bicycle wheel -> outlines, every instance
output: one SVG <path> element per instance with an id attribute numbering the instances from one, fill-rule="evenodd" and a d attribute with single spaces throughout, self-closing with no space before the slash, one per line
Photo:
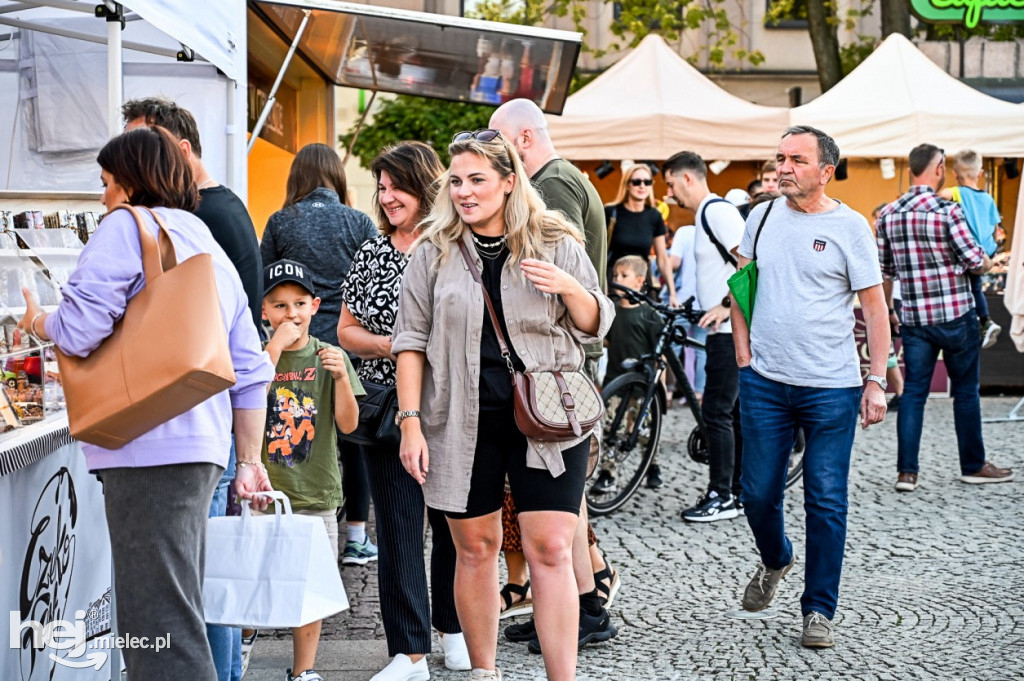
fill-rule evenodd
<path id="1" fill-rule="evenodd" d="M 595 476 L 588 482 L 585 492 L 587 507 L 591 516 L 602 516 L 617 510 L 626 503 L 639 487 L 649 467 L 659 440 L 662 414 L 660 401 L 655 397 L 642 418 L 640 414 L 649 384 L 646 376 L 639 373 L 629 373 L 614 379 L 602 392 L 606 410 L 602 426 L 602 449 Z"/>

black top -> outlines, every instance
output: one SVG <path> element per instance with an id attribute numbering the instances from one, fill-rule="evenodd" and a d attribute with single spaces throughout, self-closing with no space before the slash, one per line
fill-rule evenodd
<path id="1" fill-rule="evenodd" d="M 497 337 L 488 311 L 485 304 L 484 311 L 484 322 L 482 328 L 480 353 L 481 357 L 479 391 L 479 403 L 482 410 L 508 409 L 512 406 L 513 400 L 512 378 L 501 352 Z M 517 370 L 522 371 L 526 369 L 512 346 L 503 309 L 501 297 L 501 272 L 509 256 L 508 248 L 503 245 L 500 249 L 475 247 L 482 261 L 481 277 L 492 303 L 510 351 L 513 365 Z M 498 243 L 502 238 L 474 235 L 476 241 L 486 244 Z M 495 259 L 489 258 L 493 253 L 499 253 Z"/>
<path id="2" fill-rule="evenodd" d="M 342 287 L 343 301 L 355 319 L 369 332 L 382 336 L 391 336 L 395 325 L 402 280 L 408 260 L 405 254 L 395 248 L 389 236 L 381 235 L 363 244 L 357 253 Z M 394 362 L 387 358 L 363 359 L 358 368 L 358 374 L 361 380 L 379 384 L 396 385 L 396 367 Z"/>
<path id="3" fill-rule="evenodd" d="M 640 212 L 634 212 L 625 208 L 624 203 L 605 207 L 606 225 L 610 222 L 613 211 L 616 215 L 616 222 L 608 248 L 608 262 L 609 268 L 618 259 L 627 255 L 637 255 L 647 261 L 655 238 L 666 235 L 667 231 L 663 218 L 657 209 L 647 206 Z"/>
<path id="4" fill-rule="evenodd" d="M 334 346 L 338 344 L 337 329 L 342 303 L 342 287 L 353 259 L 362 244 L 378 235 L 376 227 L 366 214 L 342 204 L 334 191 L 322 187 L 315 190 L 297 202 L 273 214 L 268 221 L 260 246 L 263 262 L 268 265 L 283 258 L 293 260 L 306 266 L 313 272 L 313 284 L 321 303 L 317 314 L 312 318 L 309 331 L 315 337 Z"/>
<path id="5" fill-rule="evenodd" d="M 244 204 L 232 190 L 225 186 L 217 186 L 199 190 L 201 201 L 195 213 L 208 227 L 213 237 L 225 252 L 237 271 L 248 300 L 248 304 L 261 339 L 264 335 L 261 326 L 263 289 L 262 272 L 263 268 L 259 246 L 254 226 Z"/>
<path id="6" fill-rule="evenodd" d="M 604 385 L 625 372 L 620 365 L 627 359 L 636 359 L 653 351 L 664 323 L 658 312 L 644 304 L 633 307 L 626 307 L 620 304 L 616 309 L 616 314 L 606 338 L 608 345 L 608 362 L 604 380 Z"/>

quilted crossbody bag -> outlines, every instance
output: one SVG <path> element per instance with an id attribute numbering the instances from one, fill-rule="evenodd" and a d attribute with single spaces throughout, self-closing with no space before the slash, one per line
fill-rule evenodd
<path id="1" fill-rule="evenodd" d="M 552 442 L 563 442 L 580 438 L 595 427 L 603 414 L 604 406 L 597 388 L 587 375 L 581 371 L 547 371 L 519 372 L 514 369 L 510 351 L 490 298 L 482 281 L 480 272 L 463 241 L 459 240 L 458 246 L 472 276 L 483 292 L 484 300 L 503 356 L 512 377 L 515 419 L 519 429 L 529 439 Z"/>

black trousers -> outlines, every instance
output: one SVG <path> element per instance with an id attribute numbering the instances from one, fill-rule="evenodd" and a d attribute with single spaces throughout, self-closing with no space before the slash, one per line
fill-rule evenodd
<path id="1" fill-rule="evenodd" d="M 342 475 L 342 484 L 344 499 L 345 517 L 348 522 L 365 522 L 369 516 L 370 495 L 366 460 L 366 456 L 359 446 L 339 439 L 338 445 Z M 345 545 L 345 541 L 342 537 L 340 544 L 343 551 Z"/>
<path id="2" fill-rule="evenodd" d="M 431 653 L 431 625 L 442 633 L 461 633 L 454 597 L 454 583 L 456 551 L 444 513 L 428 508 L 426 513 L 432 532 L 432 544 L 429 595 L 424 559 L 424 499 L 421 487 L 402 467 L 397 448 L 374 446 L 359 446 L 369 475 L 369 488 L 373 499 L 379 555 L 377 563 L 381 613 L 390 656 L 424 654 Z"/>
<path id="3" fill-rule="evenodd" d="M 728 333 L 708 334 L 706 341 L 706 384 L 702 405 L 702 410 L 708 434 L 709 470 L 709 489 L 723 496 L 740 494 L 739 481 L 741 466 L 742 439 L 738 404 L 738 372 L 732 335 Z"/>

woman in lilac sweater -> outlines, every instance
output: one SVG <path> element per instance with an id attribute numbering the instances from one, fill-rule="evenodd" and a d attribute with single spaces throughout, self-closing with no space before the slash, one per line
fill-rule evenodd
<path id="1" fill-rule="evenodd" d="M 158 653 L 151 649 L 123 650 L 130 679 L 214 681 L 217 677 L 206 636 L 201 595 L 206 523 L 213 491 L 227 463 L 233 428 L 239 469 L 235 480 L 241 496 L 271 488 L 259 460 L 268 384 L 274 369 L 261 346 L 238 274 L 203 222 L 191 214 L 199 199 L 189 164 L 168 131 L 144 126 L 111 139 L 98 155 L 108 210 L 124 196 L 131 205 L 150 208 L 164 220 L 180 262 L 202 252 L 213 255 L 218 294 L 236 377 L 235 385 L 114 451 L 82 443 L 88 466 L 101 478 L 114 564 L 118 630 L 140 638 L 170 635 L 171 647 Z M 27 313 L 18 326 L 38 336 L 52 341 L 67 355 L 86 358 L 108 337 L 130 301 L 145 285 L 138 228 L 129 210 L 114 210 L 108 213 L 82 253 L 76 269 L 63 289 L 63 300 L 52 314 L 42 312 L 26 291 Z M 156 222 L 144 210 L 145 225 L 156 235 Z M 103 399 L 106 386 L 95 385 L 95 399 Z M 150 362 L 157 367 L 162 358 L 155 348 Z"/>

